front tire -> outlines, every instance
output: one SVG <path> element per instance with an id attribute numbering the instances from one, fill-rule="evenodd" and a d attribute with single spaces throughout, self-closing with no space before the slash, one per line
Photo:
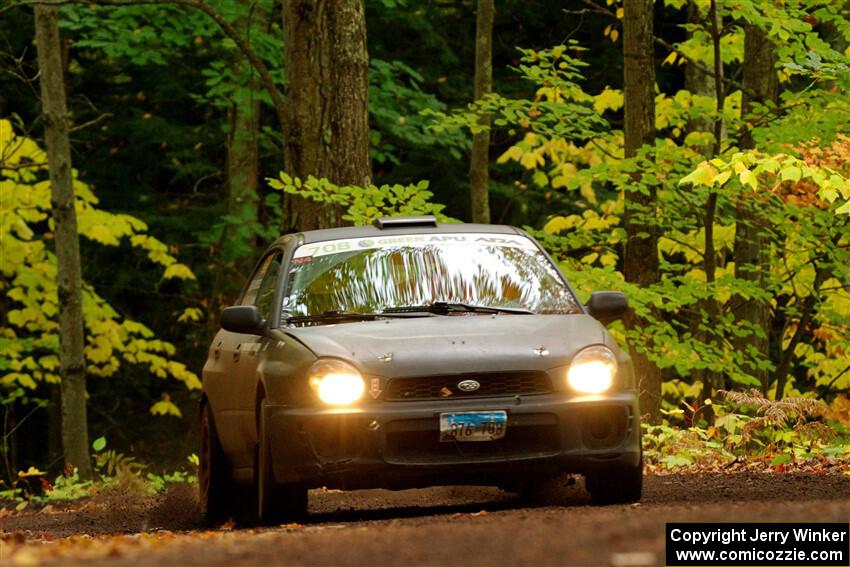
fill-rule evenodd
<path id="1" fill-rule="evenodd" d="M 261 403 L 258 431 L 258 445 L 255 460 L 255 472 L 258 509 L 258 519 L 262 525 L 279 525 L 283 523 L 300 521 L 306 518 L 308 505 L 308 495 L 306 487 L 293 484 L 278 484 L 274 479 L 271 463 L 271 448 L 266 426 L 266 405 Z"/>
<path id="2" fill-rule="evenodd" d="M 198 476 L 199 488 L 199 503 L 202 519 L 206 525 L 214 525 L 222 523 L 229 519 L 233 514 L 232 505 L 233 484 L 230 476 L 229 465 L 220 444 L 212 411 L 208 402 L 204 402 L 201 408 L 201 416 L 200 433 L 201 441 Z"/>
<path id="3" fill-rule="evenodd" d="M 622 465 L 624 466 L 601 469 L 586 476 L 586 487 L 591 495 L 593 504 L 598 505 L 625 504 L 639 501 L 642 493 L 643 469 L 643 460 L 642 456 L 637 466 Z"/>

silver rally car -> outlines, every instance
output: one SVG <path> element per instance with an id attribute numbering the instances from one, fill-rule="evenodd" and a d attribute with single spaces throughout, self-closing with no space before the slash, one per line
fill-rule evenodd
<path id="1" fill-rule="evenodd" d="M 373 226 L 331 229 L 290 234 L 278 239 L 261 258 L 235 305 L 224 310 L 204 368 L 201 410 L 200 494 L 202 511 L 210 523 L 228 518 L 248 493 L 261 522 L 281 522 L 305 516 L 309 487 L 398 489 L 443 484 L 495 485 L 522 493 L 561 473 L 582 473 L 595 503 L 635 502 L 641 496 L 642 464 L 637 388 L 631 361 L 602 325 L 624 313 L 627 299 L 619 292 L 596 292 L 583 306 L 556 265 L 536 241 L 520 229 L 506 226 L 438 223 L 432 216 L 379 219 Z"/>

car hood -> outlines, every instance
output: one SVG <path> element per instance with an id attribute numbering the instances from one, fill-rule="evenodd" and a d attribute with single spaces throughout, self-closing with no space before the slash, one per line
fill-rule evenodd
<path id="1" fill-rule="evenodd" d="M 365 373 L 389 378 L 400 377 L 495 371 L 545 370 L 567 364 L 574 354 L 586 345 L 604 343 L 604 329 L 600 323 L 588 315 L 501 315 L 445 316 L 403 318 L 286 329 L 287 334 L 300 341 L 318 356 L 332 356 L 352 361 Z"/>

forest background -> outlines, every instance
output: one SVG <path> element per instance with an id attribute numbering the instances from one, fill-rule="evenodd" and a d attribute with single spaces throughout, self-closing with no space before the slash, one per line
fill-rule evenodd
<path id="1" fill-rule="evenodd" d="M 10 495 L 22 495 L 20 470 L 59 475 L 68 461 L 89 478 L 88 454 L 95 454 L 95 472 L 190 470 L 195 450 L 199 376 L 220 310 L 231 303 L 265 245 L 285 231 L 364 222 L 385 214 L 430 213 L 447 220 L 503 223 L 524 227 L 543 242 L 582 296 L 603 288 L 626 291 L 633 309 L 610 329 L 629 347 L 639 368 L 648 462 L 663 468 L 735 462 L 743 455 L 761 455 L 772 468 L 815 462 L 828 465 L 848 460 L 850 369 L 850 22 L 847 3 L 834 0 L 553 1 L 273 0 L 46 0 L 0 5 L 0 397 L 3 419 L 0 475 Z M 69 151 L 68 194 L 75 204 L 81 274 L 68 280 L 67 223 L 48 175 L 61 135 L 55 124 L 64 123 Z M 72 363 L 64 288 L 72 280 L 80 284 L 80 365 Z M 48 110 L 64 105 L 68 112 L 58 122 Z"/>

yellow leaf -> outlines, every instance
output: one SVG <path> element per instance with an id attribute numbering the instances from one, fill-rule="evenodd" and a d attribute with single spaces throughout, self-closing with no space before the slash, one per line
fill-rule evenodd
<path id="1" fill-rule="evenodd" d="M 678 55 L 675 51 L 669 54 L 663 61 L 662 65 L 667 64 L 671 65 L 675 63 Z"/>
<path id="2" fill-rule="evenodd" d="M 616 15 L 617 19 L 623 19 L 624 17 L 624 8 L 622 7 L 618 7 L 616 11 Z"/>
<path id="3" fill-rule="evenodd" d="M 600 259 L 601 264 L 606 267 L 611 267 L 616 265 L 618 259 L 616 254 L 609 252 L 602 255 Z"/>
<path id="4" fill-rule="evenodd" d="M 718 172 L 712 165 L 707 162 L 701 162 L 693 172 L 680 180 L 680 184 L 690 183 L 694 185 L 699 185 L 710 186 L 713 184 Z"/>
<path id="5" fill-rule="evenodd" d="M 107 227 L 102 224 L 98 224 L 87 228 L 89 229 L 83 231 L 83 235 L 91 239 L 106 245 L 111 245 L 115 246 L 119 245 L 119 241 L 113 233 Z"/>
<path id="6" fill-rule="evenodd" d="M 524 154 L 520 160 L 520 164 L 527 169 L 533 169 L 545 163 L 543 157 L 536 152 L 529 152 Z"/>
<path id="7" fill-rule="evenodd" d="M 497 163 L 501 164 L 505 163 L 509 161 L 518 161 L 523 157 L 523 152 L 521 148 L 517 146 L 512 146 L 506 151 L 497 159 Z"/>
<path id="8" fill-rule="evenodd" d="M 594 205 L 597 204 L 596 194 L 594 190 L 591 182 L 587 182 L 582 184 L 579 188 L 580 194 L 590 203 Z"/>
<path id="9" fill-rule="evenodd" d="M 619 31 L 616 29 L 612 29 L 609 36 L 612 43 L 616 42 L 619 36 Z"/>
<path id="10" fill-rule="evenodd" d="M 165 279 L 175 278 L 184 279 L 196 279 L 189 267 L 181 263 L 175 263 L 168 266 L 165 270 L 163 277 Z"/>
<path id="11" fill-rule="evenodd" d="M 599 254 L 594 252 L 586 255 L 582 257 L 580 261 L 585 264 L 591 264 L 596 261 L 599 257 Z"/>
<path id="12" fill-rule="evenodd" d="M 20 478 L 34 476 L 44 476 L 46 473 L 32 466 L 31 466 L 25 471 L 18 471 L 18 477 Z"/>
<path id="13" fill-rule="evenodd" d="M 552 218 L 544 225 L 543 229 L 546 233 L 553 234 L 557 234 L 565 230 L 575 227 L 579 218 L 577 215 L 572 215 L 568 217 L 560 216 L 556 216 Z"/>
<path id="14" fill-rule="evenodd" d="M 750 170 L 744 169 L 739 175 L 739 179 L 742 185 L 748 185 L 754 190 L 758 190 L 758 185 L 756 177 L 754 173 Z"/>
<path id="15" fill-rule="evenodd" d="M 201 309 L 197 308 L 190 307 L 185 309 L 178 318 L 178 322 L 199 321 L 202 317 L 203 313 Z"/>
<path id="16" fill-rule="evenodd" d="M 166 394 L 163 394 L 162 399 L 151 406 L 150 413 L 154 415 L 172 415 L 178 417 L 183 417 L 178 407 L 174 403 L 170 401 L 170 397 Z"/>
<path id="17" fill-rule="evenodd" d="M 9 385 L 15 382 L 24 387 L 34 389 L 38 386 L 31 376 L 31 375 L 18 372 L 14 372 L 4 375 L 0 380 L 0 384 Z"/>
<path id="18" fill-rule="evenodd" d="M 611 110 L 616 111 L 623 107 L 624 101 L 622 90 L 610 89 L 607 85 L 602 92 L 594 97 L 594 108 L 596 112 L 601 114 L 607 110 Z"/>
<path id="19" fill-rule="evenodd" d="M 727 182 L 731 176 L 732 172 L 731 170 L 727 170 L 722 172 L 717 175 L 714 181 L 715 185 L 719 186 L 723 186 Z"/>

